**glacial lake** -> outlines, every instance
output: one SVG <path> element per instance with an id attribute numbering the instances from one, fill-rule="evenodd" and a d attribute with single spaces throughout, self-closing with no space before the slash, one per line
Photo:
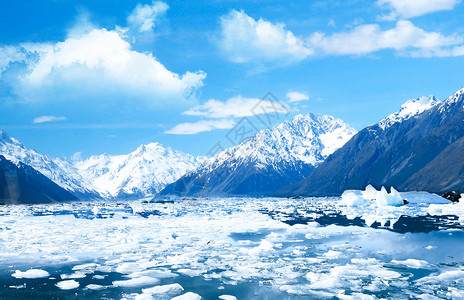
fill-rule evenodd
<path id="1" fill-rule="evenodd" d="M 47 205 L 17 205 L 0 207 L 0 299 L 169 299 L 192 292 L 206 299 L 298 299 L 407 299 L 431 296 L 446 299 L 464 299 L 464 203 L 418 203 L 422 194 L 412 195 L 416 201 L 400 207 L 347 207 L 340 204 L 340 198 L 301 198 L 297 199 L 269 198 L 188 198 L 177 200 L 173 203 L 144 203 L 140 201 L 114 202 L 89 202 Z"/>

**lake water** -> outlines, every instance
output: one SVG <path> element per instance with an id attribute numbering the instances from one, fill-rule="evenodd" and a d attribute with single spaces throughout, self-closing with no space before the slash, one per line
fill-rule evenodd
<path id="1" fill-rule="evenodd" d="M 0 299 L 77 299 L 81 298 L 110 299 L 168 299 L 191 292 L 199 295 L 205 299 L 235 299 L 224 295 L 234 296 L 238 299 L 366 299 L 388 298 L 406 299 L 432 296 L 447 299 L 464 299 L 464 204 L 422 204 L 414 203 L 400 207 L 347 207 L 340 205 L 339 198 L 265 199 L 243 198 L 223 199 L 185 199 L 166 204 L 146 203 L 139 201 L 112 203 L 80 203 L 30 206 L 0 206 Z"/>

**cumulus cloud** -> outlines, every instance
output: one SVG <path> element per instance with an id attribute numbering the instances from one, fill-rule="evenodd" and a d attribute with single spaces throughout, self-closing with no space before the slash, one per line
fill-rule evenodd
<path id="1" fill-rule="evenodd" d="M 167 134 L 182 135 L 192 135 L 197 134 L 201 132 L 206 132 L 211 131 L 217 129 L 231 129 L 235 125 L 235 121 L 231 119 L 222 119 L 218 120 L 202 120 L 197 122 L 191 123 L 182 123 L 177 125 L 173 128 L 164 132 Z"/>
<path id="2" fill-rule="evenodd" d="M 160 17 L 164 15 L 167 11 L 169 9 L 169 5 L 164 2 L 157 1 L 153 1 L 151 5 L 149 4 L 143 5 L 139 3 L 129 16 L 127 20 L 130 27 L 135 30 L 139 32 L 150 32 L 154 30 L 156 23 Z"/>
<path id="3" fill-rule="evenodd" d="M 382 30 L 380 26 L 376 24 L 359 25 L 349 32 L 338 33 L 328 36 L 322 33 L 315 33 L 308 38 L 308 43 L 321 54 L 338 55 L 363 55 L 387 49 L 391 49 L 400 52 L 414 56 L 446 56 L 455 55 L 460 52 L 452 49 L 462 42 L 462 38 L 455 36 L 446 36 L 436 32 L 428 32 L 412 24 L 410 21 L 403 20 L 397 22 L 394 28 L 386 30 Z"/>
<path id="4" fill-rule="evenodd" d="M 42 116 L 34 119 L 33 122 L 34 124 L 38 124 L 52 122 L 64 121 L 68 119 L 67 118 L 63 116 L 58 116 L 60 117 L 54 116 Z"/>
<path id="5" fill-rule="evenodd" d="M 73 98 L 100 99 L 130 99 L 130 101 L 143 101 L 152 104 L 173 104 L 184 101 L 203 85 L 206 73 L 199 71 L 194 73 L 190 72 L 180 75 L 170 71 L 150 53 L 142 53 L 132 50 L 130 45 L 117 30 L 94 29 L 78 37 L 74 36 L 55 44 L 22 44 L 22 51 L 34 59 L 27 59 L 28 67 L 26 74 L 19 78 L 16 87 L 17 93 L 30 99 L 62 99 L 63 93 Z"/>
<path id="6" fill-rule="evenodd" d="M 389 14 L 381 17 L 381 19 L 388 20 L 393 20 L 397 18 L 411 18 L 424 15 L 430 13 L 446 10 L 452 10 L 461 0 L 378 0 L 377 3 L 379 6 L 386 7 L 393 11 Z"/>
<path id="7" fill-rule="evenodd" d="M 304 101 L 309 100 L 309 96 L 303 93 L 297 92 L 288 92 L 286 95 L 289 102 L 293 102 Z"/>
<path id="8" fill-rule="evenodd" d="M 439 32 L 428 31 L 416 26 L 408 20 L 399 20 L 393 28 L 385 29 L 378 24 L 352 24 L 350 31 L 338 32 L 330 35 L 320 32 L 313 33 L 304 38 L 295 36 L 292 32 L 286 29 L 284 24 L 272 23 L 263 19 L 255 20 L 242 11 L 233 10 L 221 18 L 221 31 L 219 41 L 219 48 L 228 59 L 237 63 L 277 63 L 299 61 L 312 56 L 323 55 L 364 55 L 384 50 L 392 50 L 402 55 L 417 56 L 457 56 L 462 55 L 462 38 L 456 35 L 445 35 Z M 420 0 L 378 0 L 379 5 L 388 5 L 395 9 L 394 13 L 404 16 L 411 16 L 433 11 L 452 8 L 458 1 L 454 0 Z"/>
<path id="9" fill-rule="evenodd" d="M 306 47 L 304 42 L 290 31 L 286 29 L 284 24 L 274 24 L 263 19 L 255 20 L 242 11 L 233 10 L 229 13 L 221 18 L 221 32 L 219 42 L 219 46 L 229 60 L 238 63 L 244 63 L 257 60 L 272 61 L 298 61 L 303 59 L 312 54 L 312 50 Z"/>
<path id="10" fill-rule="evenodd" d="M 247 98 L 240 95 L 228 99 L 226 102 L 224 102 L 212 99 L 201 105 L 195 107 L 183 113 L 185 115 L 196 116 L 200 116 L 212 118 L 226 118 L 245 117 L 270 113 L 285 113 L 290 110 L 286 104 L 279 101 L 271 101 L 254 98 Z"/>
<path id="11" fill-rule="evenodd" d="M 24 55 L 20 50 L 15 47 L 9 46 L 0 46 L 0 76 L 1 78 L 1 73 L 6 70 L 10 63 L 16 62 L 24 60 Z"/>

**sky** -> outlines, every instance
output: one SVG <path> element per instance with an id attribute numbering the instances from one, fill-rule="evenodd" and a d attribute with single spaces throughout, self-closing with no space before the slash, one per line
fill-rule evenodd
<path id="1" fill-rule="evenodd" d="M 217 143 L 226 148 L 234 145 L 229 133 L 244 120 L 252 122 L 257 130 L 276 125 L 301 113 L 328 114 L 343 120 L 358 130 L 375 123 L 396 110 L 407 100 L 430 95 L 443 100 L 464 86 L 464 4 L 459 0 L 388 0 L 366 1 L 359 0 L 289 1 L 209 1 L 49 0 L 0 1 L 0 128 L 30 148 L 52 156 L 82 158 L 97 154 L 127 154 L 142 144 L 156 142 L 198 156 L 209 155 Z M 270 123 L 260 122 L 265 114 L 279 116 Z M 255 108 L 267 107 L 266 112 Z"/>

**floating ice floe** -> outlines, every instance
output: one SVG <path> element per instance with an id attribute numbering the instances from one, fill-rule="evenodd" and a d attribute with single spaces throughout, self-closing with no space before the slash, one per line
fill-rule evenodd
<path id="1" fill-rule="evenodd" d="M 127 280 L 115 281 L 113 282 L 113 286 L 120 287 L 131 287 L 144 286 L 148 285 L 157 284 L 159 281 L 159 279 L 147 276 L 141 276 L 143 277 L 139 277 Z"/>
<path id="2" fill-rule="evenodd" d="M 389 194 L 383 186 L 380 191 L 377 191 L 372 185 L 368 185 L 364 191 L 354 190 L 348 190 L 343 193 L 342 196 L 341 204 L 352 207 L 365 206 L 369 206 L 375 203 L 378 207 L 385 206 L 398 206 L 405 205 L 403 199 L 399 192 L 392 187 Z"/>
<path id="3" fill-rule="evenodd" d="M 142 289 L 143 294 L 151 294 L 151 295 L 155 294 L 160 295 L 160 294 L 164 295 L 180 293 L 184 290 L 182 286 L 180 284 L 177 283 L 173 284 L 163 285 L 152 287 L 153 288 Z"/>
<path id="4" fill-rule="evenodd" d="M 79 283 L 77 281 L 73 280 L 64 280 L 66 281 L 61 281 L 56 284 L 57 287 L 63 290 L 66 290 L 75 289 L 79 287 Z"/>
<path id="5" fill-rule="evenodd" d="M 11 276 L 19 279 L 24 278 L 29 279 L 44 278 L 49 276 L 50 275 L 47 271 L 38 269 L 31 269 L 24 272 L 17 270 Z"/>
<path id="6" fill-rule="evenodd" d="M 189 292 L 182 295 L 173 298 L 170 300 L 200 300 L 202 297 L 199 295 L 192 292 Z"/>

